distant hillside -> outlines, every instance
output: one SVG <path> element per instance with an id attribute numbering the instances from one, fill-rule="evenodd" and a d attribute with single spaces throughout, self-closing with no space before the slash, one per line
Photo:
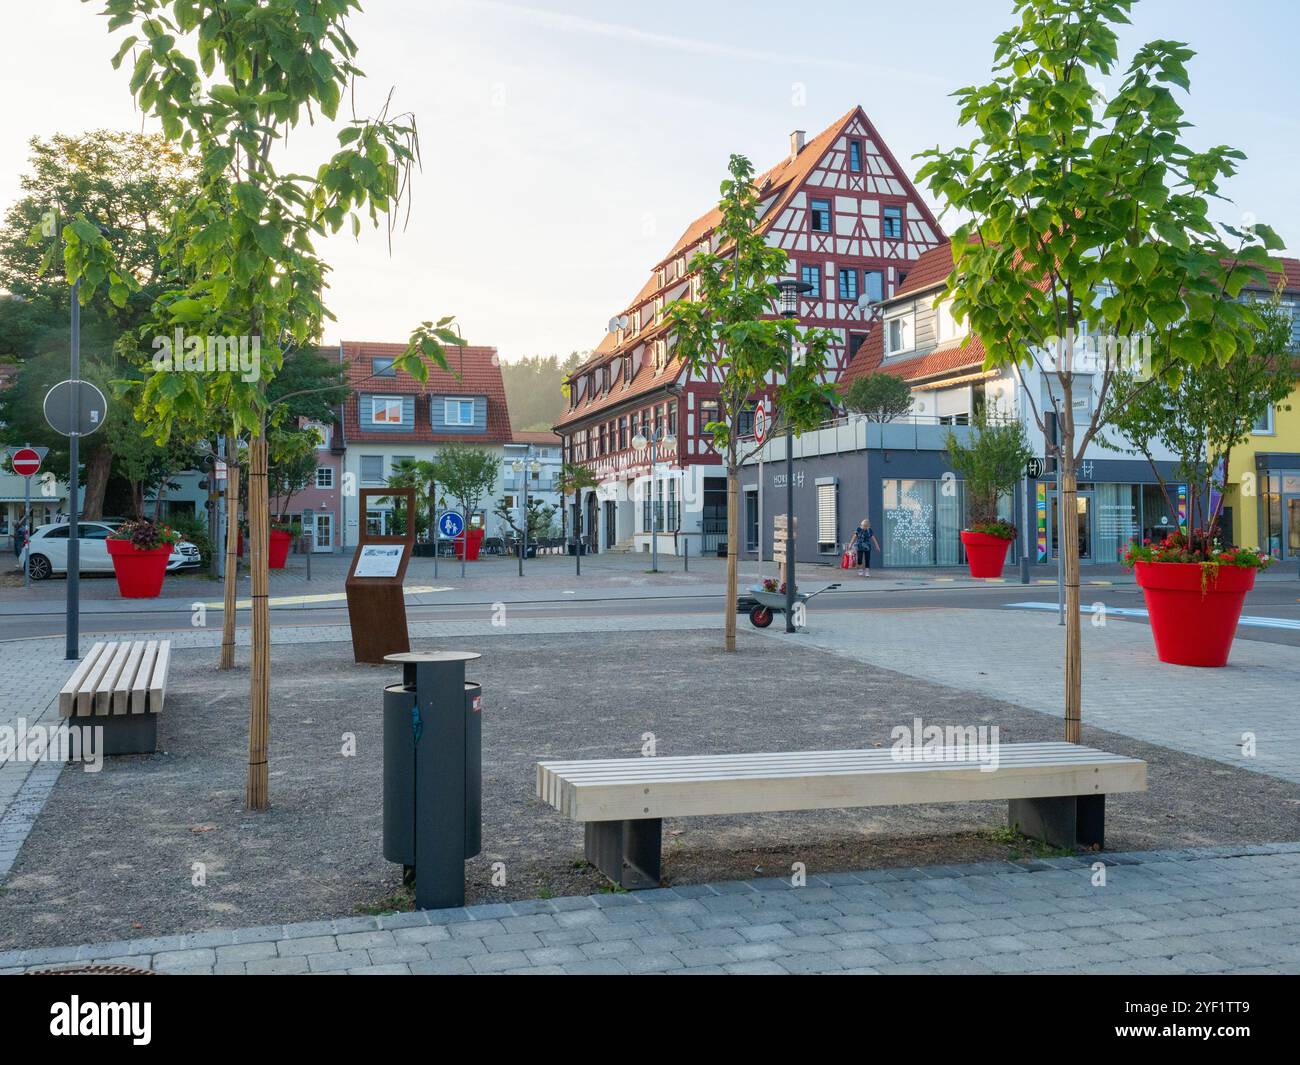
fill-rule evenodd
<path id="1" fill-rule="evenodd" d="M 510 414 L 512 428 L 521 431 L 550 430 L 564 409 L 565 398 L 562 388 L 564 376 L 581 363 L 588 353 L 574 351 L 564 358 L 557 356 L 528 356 L 515 361 L 502 361 L 501 366 Z"/>

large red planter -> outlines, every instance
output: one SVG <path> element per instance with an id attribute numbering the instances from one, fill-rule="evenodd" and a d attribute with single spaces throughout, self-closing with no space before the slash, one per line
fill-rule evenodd
<path id="1" fill-rule="evenodd" d="M 286 531 L 272 529 L 269 534 L 268 565 L 269 569 L 281 569 L 285 567 L 286 561 L 292 541 L 292 534 Z"/>
<path id="2" fill-rule="evenodd" d="M 125 598 L 153 598 L 160 594 L 172 548 L 170 544 L 151 550 L 141 550 L 128 540 L 108 538 L 105 542 L 113 564 L 120 595 Z"/>
<path id="3" fill-rule="evenodd" d="M 966 551 L 969 570 L 972 576 L 978 578 L 995 578 L 1001 576 L 1006 557 L 1012 540 L 963 529 L 959 536 Z"/>
<path id="4" fill-rule="evenodd" d="M 1201 565 L 1194 563 L 1137 562 L 1134 569 L 1137 582 L 1143 590 L 1159 660 L 1167 663 L 1203 667 L 1221 667 L 1226 665 L 1245 596 L 1254 587 L 1256 572 L 1255 568 L 1223 565 L 1204 574 Z"/>
<path id="5" fill-rule="evenodd" d="M 463 558 L 467 561 L 473 561 L 479 558 L 481 545 L 485 536 L 485 530 L 481 528 L 470 528 L 466 533 L 454 540 L 455 553 L 457 558 Z"/>

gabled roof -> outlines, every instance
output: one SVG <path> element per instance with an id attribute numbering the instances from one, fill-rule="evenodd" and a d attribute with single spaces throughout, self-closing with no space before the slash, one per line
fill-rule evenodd
<path id="1" fill-rule="evenodd" d="M 498 443 L 512 440 L 507 399 L 496 348 L 468 346 L 447 348 L 449 371 L 431 366 L 427 382 L 420 382 L 403 371 L 391 376 L 373 376 L 371 360 L 375 358 L 395 358 L 406 350 L 405 344 L 361 341 L 343 341 L 342 347 L 350 393 L 344 407 L 345 432 L 349 443 L 376 441 Z M 428 396 L 458 396 L 486 396 L 487 420 L 485 433 L 434 433 L 429 418 Z M 360 394 L 416 395 L 414 432 L 362 431 L 358 417 L 358 398 Z"/>
<path id="2" fill-rule="evenodd" d="M 787 156 L 754 179 L 761 201 L 771 200 L 756 229 L 766 233 L 844 130 L 857 118 L 903 185 L 911 183 L 859 104 L 855 106 L 807 142 L 801 150 Z M 652 359 L 645 359 L 626 388 L 620 383 L 595 401 L 584 399 L 577 407 L 566 409 L 557 422 L 557 427 L 577 422 L 675 382 L 680 376 L 684 364 L 670 354 L 662 371 L 655 372 Z M 633 312 L 656 297 L 685 283 L 681 277 L 659 284 L 658 270 L 684 254 L 688 255 L 714 232 L 722 217 L 716 205 L 689 224 L 667 254 L 653 268 L 650 277 L 625 310 Z M 569 375 L 570 381 L 667 331 L 662 323 L 650 322 L 644 329 L 628 331 L 620 342 L 615 334 L 605 333 L 587 360 Z M 936 233 L 941 231 L 936 220 L 919 196 L 914 201 Z"/>

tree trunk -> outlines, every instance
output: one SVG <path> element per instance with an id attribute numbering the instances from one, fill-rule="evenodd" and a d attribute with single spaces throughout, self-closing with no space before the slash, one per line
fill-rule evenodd
<path id="1" fill-rule="evenodd" d="M 727 539 L 727 587 L 725 605 L 725 651 L 734 652 L 736 648 L 736 606 L 738 594 L 737 582 L 738 555 L 737 557 L 739 490 L 739 472 L 729 464 L 728 475 Z"/>
<path id="2" fill-rule="evenodd" d="M 267 441 L 262 430 L 250 442 L 248 519 L 250 531 L 251 614 L 252 620 L 251 651 L 249 753 L 246 804 L 251 811 L 265 809 L 268 805 L 269 676 L 270 668 L 268 583 L 269 541 L 267 463 Z"/>
<path id="3" fill-rule="evenodd" d="M 112 453 L 108 445 L 102 445 L 91 451 L 86 464 L 86 482 L 83 500 L 82 517 L 87 520 L 97 520 L 102 518 L 104 501 L 112 463 Z"/>
<path id="4" fill-rule="evenodd" d="M 224 582 L 223 619 L 223 636 L 219 668 L 223 670 L 233 668 L 236 624 L 239 517 L 238 513 L 239 505 L 240 471 L 237 461 L 237 438 L 231 436 L 231 453 L 228 457 L 227 486 L 227 497 L 226 560 Z"/>
<path id="5" fill-rule="evenodd" d="M 1077 483 L 1072 450 L 1072 432 L 1062 443 L 1062 463 L 1058 501 L 1064 517 L 1063 542 L 1066 630 L 1065 667 L 1065 742 L 1081 743 L 1081 648 L 1080 573 L 1077 500 Z"/>

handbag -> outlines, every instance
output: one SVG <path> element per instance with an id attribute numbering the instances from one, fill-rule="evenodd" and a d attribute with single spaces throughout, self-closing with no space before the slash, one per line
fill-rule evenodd
<path id="1" fill-rule="evenodd" d="M 854 555 L 851 549 L 846 549 L 842 556 L 840 565 L 842 569 L 851 569 L 854 564 Z"/>

